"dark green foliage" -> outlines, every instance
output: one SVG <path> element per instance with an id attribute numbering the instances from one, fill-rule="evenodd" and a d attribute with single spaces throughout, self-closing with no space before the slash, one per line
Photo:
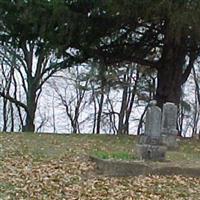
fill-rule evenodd
<path id="1" fill-rule="evenodd" d="M 65 14 L 67 10 L 63 2 L 59 0 L 57 1 L 38 0 L 18 1 L 0 0 L 0 12 L 2 24 L 1 25 L 2 32 L 1 33 L 1 41 L 6 42 L 11 41 L 17 47 L 21 47 L 22 44 L 26 42 L 35 41 L 38 43 L 38 48 L 48 46 L 48 40 L 54 37 L 56 41 L 57 27 L 59 24 L 59 22 L 62 23 L 62 19 L 66 19 Z"/>
<path id="2" fill-rule="evenodd" d="M 63 50 L 68 47 L 74 47 L 83 52 L 89 57 L 96 57 L 109 60 L 110 56 L 119 57 L 118 60 L 131 59 L 129 54 L 133 55 L 137 53 L 144 55 L 144 51 L 153 49 L 151 48 L 161 46 L 162 40 L 158 38 L 158 34 L 164 34 L 167 24 L 173 35 L 174 31 L 178 41 L 183 34 L 192 34 L 192 36 L 199 37 L 199 33 L 200 5 L 199 1 L 188 1 L 184 0 L 180 1 L 158 0 L 151 1 L 147 0 L 135 0 L 129 1 L 125 0 L 89 1 L 77 1 L 49 0 L 22 1 L 0 0 L 1 28 L 1 40 L 5 42 L 5 39 L 10 37 L 21 40 L 34 40 L 39 37 L 50 43 L 56 48 L 60 47 Z M 139 28 L 146 30 L 141 32 L 141 37 L 131 37 L 139 31 Z M 117 63 L 117 60 L 112 61 Z M 147 49 L 150 44 L 151 46 Z"/>
<path id="3" fill-rule="evenodd" d="M 169 0 L 95 0 L 90 1 L 76 0 L 30 0 L 22 1 L 0 0 L 0 12 L 1 20 L 0 27 L 1 31 L 0 36 L 1 41 L 12 41 L 16 47 L 20 47 L 26 41 L 35 41 L 37 45 L 37 49 L 36 54 L 40 54 L 42 48 L 55 51 L 59 57 L 69 58 L 73 57 L 73 61 L 70 65 L 89 61 L 90 60 L 101 63 L 101 67 L 105 70 L 109 67 L 118 67 L 125 63 L 135 63 L 157 69 L 158 73 L 158 85 L 155 97 L 158 101 L 158 105 L 162 106 L 163 102 L 170 101 L 178 104 L 180 100 L 181 86 L 187 79 L 190 73 L 192 65 L 199 54 L 200 28 L 200 1 L 196 0 L 181 0 L 177 1 Z M 187 65 L 186 56 L 189 58 L 189 65 Z M 166 71 L 167 75 L 167 79 L 163 76 Z M 69 49 L 75 50 L 69 54 Z"/>

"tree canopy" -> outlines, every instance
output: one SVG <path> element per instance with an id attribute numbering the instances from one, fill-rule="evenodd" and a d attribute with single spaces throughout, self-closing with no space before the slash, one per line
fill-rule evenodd
<path id="1" fill-rule="evenodd" d="M 170 0 L 156 0 L 152 1 L 146 0 L 105 0 L 107 1 L 99 0 L 40 0 L 0 0 L 0 40 L 3 44 L 8 43 L 18 49 L 23 48 L 28 44 L 35 44 L 34 51 L 35 57 L 44 53 L 48 55 L 54 52 L 58 58 L 62 58 L 59 68 L 65 68 L 75 64 L 91 61 L 100 62 L 104 70 L 108 67 L 117 67 L 127 63 L 136 63 L 142 66 L 157 69 L 157 88 L 155 98 L 160 108 L 167 101 L 179 104 L 181 95 L 181 86 L 187 79 L 191 71 L 192 67 L 200 52 L 200 30 L 199 26 L 200 22 L 200 2 L 197 0 L 182 0 L 178 1 Z M 59 65 L 51 65 L 52 69 Z"/>
<path id="2" fill-rule="evenodd" d="M 189 1 L 185 0 L 181 1 L 172 1 L 168 0 L 164 1 L 150 1 L 146 0 L 140 1 L 135 0 L 131 1 L 101 1 L 101 5 L 90 3 L 85 12 L 83 1 L 73 2 L 70 8 L 73 12 L 83 15 L 82 19 L 87 22 L 86 36 L 91 40 L 85 40 L 86 48 L 80 48 L 84 55 L 93 58 L 97 58 L 103 61 L 105 65 L 120 65 L 125 62 L 133 62 L 153 68 L 156 68 L 158 72 L 157 83 L 157 91 L 155 98 L 161 107 L 164 102 L 169 101 L 178 104 L 180 100 L 181 92 L 181 86 L 187 79 L 190 73 L 192 67 L 199 54 L 199 46 L 200 36 L 199 32 L 200 6 L 199 0 Z M 78 44 L 84 44 L 80 42 Z"/>

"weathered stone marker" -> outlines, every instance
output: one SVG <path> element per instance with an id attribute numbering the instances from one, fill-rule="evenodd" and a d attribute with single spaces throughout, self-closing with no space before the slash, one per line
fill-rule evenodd
<path id="1" fill-rule="evenodd" d="M 170 103 L 168 102 L 163 105 L 162 119 L 161 126 L 162 141 L 167 147 L 169 149 L 173 150 L 178 148 L 177 140 L 176 142 L 177 134 L 176 124 L 177 118 L 177 107 L 174 103 Z"/>
<path id="2" fill-rule="evenodd" d="M 161 109 L 158 107 L 154 105 L 152 105 L 152 106 L 148 108 L 146 116 L 145 131 L 144 135 L 142 135 L 140 136 L 138 144 L 136 146 L 136 151 L 139 158 L 144 160 L 163 161 L 165 158 L 166 149 L 167 149 L 163 144 L 162 146 L 161 127 Z"/>
<path id="3" fill-rule="evenodd" d="M 161 116 L 161 112 L 160 108 L 156 106 L 153 106 L 149 108 L 146 115 L 145 133 L 145 136 L 149 137 L 152 140 L 159 140 L 161 135 L 160 136 L 160 132 L 161 126 L 160 128 Z"/>

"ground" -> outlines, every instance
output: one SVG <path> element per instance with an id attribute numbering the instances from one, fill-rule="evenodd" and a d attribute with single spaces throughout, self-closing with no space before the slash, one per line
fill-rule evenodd
<path id="1" fill-rule="evenodd" d="M 127 136 L 121 137 L 105 135 L 71 135 L 73 136 L 46 134 L 32 134 L 28 133 L 20 134 L 10 134 L 0 133 L 0 199 L 6 200 L 7 199 L 39 199 L 56 200 L 65 199 L 74 200 L 72 199 L 89 200 L 95 199 L 102 200 L 120 200 L 143 199 L 165 199 L 169 200 L 178 199 L 192 199 L 196 200 L 200 199 L 200 178 L 196 178 L 180 176 L 145 176 L 120 178 L 114 177 L 107 177 L 95 174 L 95 164 L 88 160 L 88 155 L 93 154 L 102 156 L 113 157 L 120 159 L 129 158 L 134 155 L 133 148 L 136 139 L 132 136 Z M 200 160 L 200 146 L 198 141 L 184 140 L 181 143 L 180 150 L 176 152 L 171 152 L 167 154 L 168 159 L 178 161 L 186 160 L 191 163 L 195 160 Z"/>

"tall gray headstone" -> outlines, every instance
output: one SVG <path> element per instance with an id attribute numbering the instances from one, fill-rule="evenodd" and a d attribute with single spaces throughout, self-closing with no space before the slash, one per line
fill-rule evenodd
<path id="1" fill-rule="evenodd" d="M 165 159 L 165 157 L 166 147 L 162 145 L 161 128 L 161 109 L 158 107 L 154 105 L 152 105 L 152 106 L 148 108 L 146 115 L 145 130 L 144 135 L 142 135 L 140 136 L 138 144 L 136 145 L 136 149 L 138 156 L 140 159 L 157 161 L 161 161 Z"/>
<path id="2" fill-rule="evenodd" d="M 176 124 L 177 120 L 177 106 L 173 103 L 166 102 L 163 106 L 162 118 L 161 127 L 162 140 L 164 144 L 169 148 L 167 149 L 177 149 L 178 147 L 177 140 L 176 142 L 177 132 Z"/>
<path id="3" fill-rule="evenodd" d="M 147 135 L 151 137 L 152 138 L 159 138 L 161 134 L 161 109 L 159 107 L 155 106 L 150 106 L 152 107 L 148 108 L 146 116 L 145 129 L 145 135 Z"/>

